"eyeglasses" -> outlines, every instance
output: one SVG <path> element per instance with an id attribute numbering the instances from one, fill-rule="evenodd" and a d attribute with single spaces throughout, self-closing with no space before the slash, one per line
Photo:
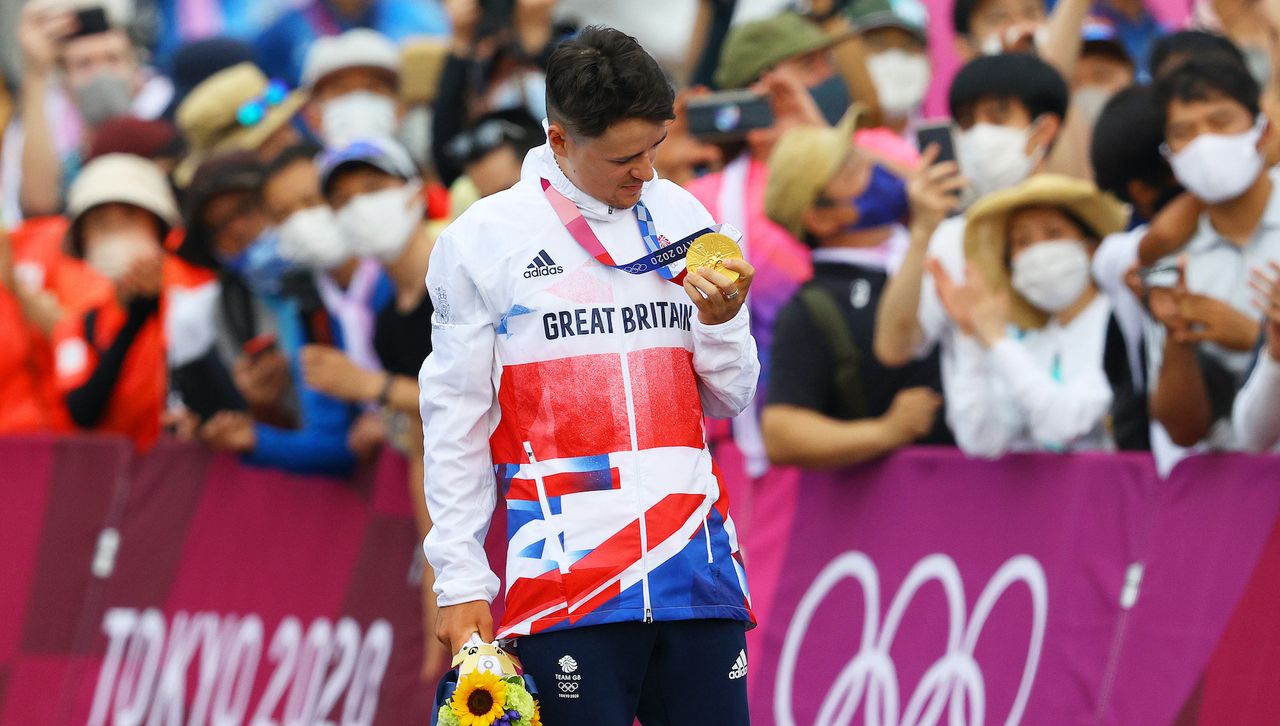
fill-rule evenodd
<path id="1" fill-rule="evenodd" d="M 242 104 L 237 110 L 236 119 L 241 126 L 251 127 L 261 122 L 266 116 L 270 109 L 282 105 L 288 94 L 288 87 L 282 80 L 273 80 L 268 85 L 263 94 Z"/>
<path id="2" fill-rule="evenodd" d="M 448 143 L 446 152 L 452 162 L 460 166 L 464 166 L 487 154 L 508 141 L 517 142 L 523 141 L 528 134 L 526 130 L 515 124 L 499 119 L 491 119 L 457 136 Z"/>

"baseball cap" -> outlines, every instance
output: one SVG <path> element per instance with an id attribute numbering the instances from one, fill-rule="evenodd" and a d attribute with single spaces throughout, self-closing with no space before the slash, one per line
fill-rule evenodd
<path id="1" fill-rule="evenodd" d="M 395 44 L 385 35 L 366 28 L 355 28 L 336 36 L 319 37 L 311 46 L 307 54 L 302 75 L 302 86 L 309 91 L 331 74 L 348 68 L 370 68 L 382 70 L 398 79 L 401 71 L 401 55 Z"/>
<path id="2" fill-rule="evenodd" d="M 371 166 L 388 174 L 407 180 L 416 179 L 419 174 L 410 156 L 403 146 L 394 140 L 386 138 L 367 138 L 353 141 L 341 147 L 324 152 L 319 159 L 319 169 L 322 192 L 327 195 L 336 176 L 346 170 L 356 166 Z"/>
<path id="3" fill-rule="evenodd" d="M 119 203 L 134 206 L 151 212 L 170 228 L 180 226 L 181 222 L 178 206 L 165 174 L 155 163 L 136 155 L 119 153 L 110 153 L 92 160 L 83 168 L 68 190 L 67 201 L 67 215 L 72 221 L 70 240 L 73 252 L 78 256 L 83 255 L 83 243 L 78 230 L 80 217 L 93 208 L 106 204 Z"/>
<path id="4" fill-rule="evenodd" d="M 176 121 L 192 151 L 175 172 L 175 181 L 181 186 L 186 186 L 198 165 L 215 152 L 238 150 L 255 151 L 291 120 L 305 102 L 305 94 L 290 90 L 280 81 L 270 81 L 254 63 L 245 62 L 225 69 L 213 75 L 193 89 L 177 110 Z"/>
<path id="5" fill-rule="evenodd" d="M 1119 34 L 1114 25 L 1104 19 L 1092 17 L 1086 20 L 1082 27 L 1082 45 L 1081 54 L 1107 57 L 1129 66 L 1135 65 Z"/>
<path id="6" fill-rule="evenodd" d="M 725 41 L 714 77 L 715 84 L 722 89 L 743 88 L 758 80 L 763 74 L 783 60 L 831 47 L 849 37 L 853 32 L 831 35 L 825 33 L 813 23 L 794 12 L 785 12 L 771 18 L 746 23 L 731 30 Z"/>
<path id="7" fill-rule="evenodd" d="M 912 34 L 923 44 L 927 43 L 928 10 L 920 0 L 860 0 L 849 7 L 847 14 L 852 25 L 859 33 L 882 28 L 897 28 Z"/>
<path id="8" fill-rule="evenodd" d="M 812 205 L 843 162 L 850 149 L 859 114 L 859 106 L 851 106 L 835 127 L 808 126 L 791 129 L 779 139 L 768 160 L 769 174 L 764 201 L 766 215 L 797 239 L 804 237 L 803 213 Z"/>

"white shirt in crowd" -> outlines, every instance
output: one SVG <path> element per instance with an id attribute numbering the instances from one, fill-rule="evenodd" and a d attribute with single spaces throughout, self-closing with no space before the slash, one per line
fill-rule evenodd
<path id="1" fill-rule="evenodd" d="M 1065 326 L 1053 319 L 1043 328 L 1019 333 L 1010 325 L 1010 333 L 988 350 L 968 335 L 955 335 L 954 357 L 957 373 L 946 390 L 948 422 L 960 448 L 972 456 L 996 458 L 1010 451 L 1056 451 L 1114 450 L 1114 442 L 1105 424 L 1114 397 L 1102 364 L 1112 307 L 1106 295 L 1099 293 L 1092 302 Z"/>
<path id="2" fill-rule="evenodd" d="M 1174 265 L 1182 254 L 1187 255 L 1186 285 L 1189 291 L 1206 295 L 1226 302 L 1251 318 L 1258 319 L 1261 315 L 1252 305 L 1253 294 L 1248 283 L 1251 269 L 1265 266 L 1267 262 L 1280 260 L 1280 170 L 1273 169 L 1268 172 L 1275 185 L 1254 236 L 1243 247 L 1219 235 L 1212 225 L 1207 214 L 1202 214 L 1198 230 L 1183 250 L 1160 261 L 1159 265 Z M 1253 351 L 1230 351 L 1211 343 L 1203 343 L 1200 350 L 1210 358 L 1222 364 L 1229 372 L 1243 380 L 1254 360 Z M 1161 325 L 1151 321 L 1147 327 L 1149 378 L 1155 381 L 1162 366 L 1165 331 Z M 1215 423 L 1204 445 L 1209 449 L 1233 451 L 1242 448 L 1229 421 L 1223 420 Z"/>
<path id="3" fill-rule="evenodd" d="M 1129 268 L 1137 262 L 1139 245 L 1148 228 L 1144 224 L 1132 230 L 1116 233 L 1106 237 L 1095 252 L 1091 266 L 1094 279 L 1100 290 L 1107 295 L 1113 306 L 1113 314 L 1124 338 L 1133 381 L 1137 390 L 1146 390 L 1147 371 L 1143 363 L 1143 350 L 1147 328 L 1154 324 L 1142 303 L 1127 286 L 1124 279 Z M 1150 444 L 1157 468 L 1162 476 L 1167 476 L 1177 462 L 1194 451 L 1175 445 L 1162 425 L 1153 418 L 1150 422 Z"/>
<path id="4" fill-rule="evenodd" d="M 1239 449 L 1255 453 L 1260 453 L 1273 450 L 1280 441 L 1280 396 L 1280 364 L 1272 358 L 1265 347 L 1258 355 L 1256 366 L 1236 398 L 1232 414 L 1234 433 Z"/>
<path id="5" fill-rule="evenodd" d="M 927 357 L 937 345 L 940 351 L 941 379 L 944 391 L 948 390 L 958 375 L 955 349 L 958 332 L 939 298 L 936 286 L 932 276 L 926 272 L 923 279 L 917 313 L 918 323 L 922 332 L 922 339 L 915 356 L 917 360 Z M 935 231 L 929 242 L 927 257 L 937 259 L 957 284 L 963 283 L 965 268 L 964 243 L 965 217 L 961 215 L 945 219 Z"/>

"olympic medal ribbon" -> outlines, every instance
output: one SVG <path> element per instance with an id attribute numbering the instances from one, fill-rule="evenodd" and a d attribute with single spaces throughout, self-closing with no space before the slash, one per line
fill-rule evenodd
<path id="1" fill-rule="evenodd" d="M 619 264 L 614 261 L 575 204 L 552 186 L 549 180 L 544 178 L 540 181 L 545 195 L 564 227 L 579 245 L 602 264 L 635 275 L 658 271 L 685 258 L 690 248 L 703 235 L 719 232 L 724 225 L 701 229 L 675 243 L 665 246 L 629 263 Z M 685 270 L 666 280 L 683 287 Z"/>

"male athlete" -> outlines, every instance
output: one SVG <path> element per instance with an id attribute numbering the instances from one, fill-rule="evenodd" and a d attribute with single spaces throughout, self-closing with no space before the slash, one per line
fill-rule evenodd
<path id="1" fill-rule="evenodd" d="M 748 407 L 760 370 L 744 303 L 755 270 L 743 260 L 728 260 L 724 271 L 683 269 L 686 242 L 715 224 L 703 207 L 681 187 L 656 177 L 652 162 L 673 118 L 673 92 L 656 62 L 631 37 L 610 28 L 591 27 L 553 51 L 547 70 L 548 143 L 528 153 L 519 184 L 473 205 L 438 238 L 426 280 L 434 303 L 433 351 L 420 372 L 425 441 L 426 497 L 434 526 L 423 547 L 437 575 L 438 635 L 455 653 L 475 632 L 488 642 L 495 635 L 489 607 L 499 588 L 482 548 L 499 489 L 506 502 L 508 543 L 505 613 L 496 636 L 516 639 L 517 653 L 541 689 L 543 722 L 551 726 L 658 724 L 747 724 L 745 630 L 754 622 L 728 501 L 704 441 L 703 416 L 731 417 Z"/>

